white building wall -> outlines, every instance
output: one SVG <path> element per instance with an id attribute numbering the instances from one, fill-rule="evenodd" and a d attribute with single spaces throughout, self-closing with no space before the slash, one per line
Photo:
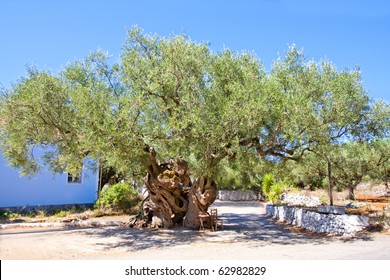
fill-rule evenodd
<path id="1" fill-rule="evenodd" d="M 46 170 L 41 171 L 32 177 L 21 177 L 18 170 L 8 166 L 6 161 L 2 156 L 0 150 L 0 207 L 13 207 L 36 206 L 58 205 L 69 204 L 86 204 L 93 203 L 97 200 L 98 184 L 98 172 L 94 172 L 89 170 L 84 170 L 82 176 L 82 183 L 67 183 L 67 173 L 54 175 L 50 172 Z"/>

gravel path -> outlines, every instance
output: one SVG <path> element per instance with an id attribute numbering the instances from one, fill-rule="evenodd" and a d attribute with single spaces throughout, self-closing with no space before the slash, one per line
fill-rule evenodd
<path id="1" fill-rule="evenodd" d="M 271 259 L 296 259 L 300 260 L 319 259 L 323 260 L 332 259 L 390 259 L 390 235 L 373 233 L 354 237 L 334 237 L 312 234 L 297 228 L 277 223 L 264 215 L 265 210 L 263 205 L 257 202 L 223 202 L 219 201 L 214 204 L 218 209 L 225 226 L 224 230 L 214 231 L 194 231 L 181 228 L 172 230 L 144 231 L 117 226 L 86 228 L 62 228 L 4 229 L 0 230 L 0 259 L 140 259 Z"/>

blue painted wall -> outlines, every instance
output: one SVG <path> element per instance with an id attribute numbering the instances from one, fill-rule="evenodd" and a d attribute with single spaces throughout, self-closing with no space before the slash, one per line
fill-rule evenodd
<path id="1" fill-rule="evenodd" d="M 21 177 L 18 170 L 8 166 L 6 161 L 2 156 L 0 150 L 0 207 L 12 207 L 37 206 L 71 204 L 84 204 L 93 203 L 97 200 L 98 182 L 98 173 L 88 170 L 84 170 L 82 176 L 82 183 L 74 183 L 72 184 L 67 182 L 67 173 L 54 175 L 45 169 L 41 171 L 32 177 Z"/>

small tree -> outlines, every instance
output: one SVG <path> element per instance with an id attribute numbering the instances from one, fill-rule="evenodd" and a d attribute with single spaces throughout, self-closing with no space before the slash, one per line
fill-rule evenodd
<path id="1" fill-rule="evenodd" d="M 378 140 L 368 143 L 346 143 L 340 146 L 334 153 L 333 160 L 334 158 L 334 179 L 336 183 L 344 188 L 349 190 L 349 199 L 354 200 L 355 198 L 354 190 L 363 179 L 367 176 L 369 176 L 374 179 L 382 179 L 386 184 L 389 178 L 390 160 L 390 152 L 389 154 L 390 146 L 388 140 Z"/>

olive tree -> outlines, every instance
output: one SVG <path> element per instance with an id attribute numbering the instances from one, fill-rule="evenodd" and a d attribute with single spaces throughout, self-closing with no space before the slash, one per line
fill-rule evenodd
<path id="1" fill-rule="evenodd" d="M 165 37 L 146 34 L 136 26 L 129 31 L 119 62 L 112 64 L 108 55 L 101 51 L 90 54 L 86 59 L 69 63 L 58 75 L 30 68 L 28 77 L 20 80 L 8 90 L 3 91 L 0 101 L 0 118 L 3 122 L 0 131 L 0 141 L 4 156 L 16 167 L 21 167 L 24 174 L 32 174 L 45 164 L 55 172 L 66 170 L 75 173 L 80 169 L 84 158 L 90 157 L 102 166 L 113 169 L 129 177 L 147 173 L 143 180 L 150 194 L 143 204 L 143 223 L 152 223 L 156 226 L 170 227 L 182 222 L 188 227 L 198 227 L 198 214 L 205 213 L 217 196 L 217 173 L 227 161 L 246 158 L 277 162 L 282 159 L 299 160 L 308 150 L 328 159 L 331 145 L 361 129 L 367 121 L 365 117 L 370 110 L 367 94 L 361 87 L 359 71 L 338 72 L 329 62 L 307 62 L 302 53 L 293 46 L 275 62 L 270 72 L 266 72 L 254 53 L 246 52 L 234 52 L 227 49 L 214 53 L 207 44 L 194 42 L 184 35 Z M 40 146 L 45 152 L 37 159 L 31 151 L 33 146 Z M 241 168 L 251 169 L 251 163 Z"/>
<path id="2" fill-rule="evenodd" d="M 388 139 L 386 140 L 375 140 L 368 143 L 363 142 L 353 143 L 346 143 L 340 146 L 334 153 L 333 159 L 334 161 L 334 179 L 337 184 L 344 188 L 349 190 L 349 199 L 354 200 L 355 198 L 354 190 L 365 178 L 378 179 L 388 185 L 390 166 L 390 155 L 389 150 L 390 148 Z"/>

